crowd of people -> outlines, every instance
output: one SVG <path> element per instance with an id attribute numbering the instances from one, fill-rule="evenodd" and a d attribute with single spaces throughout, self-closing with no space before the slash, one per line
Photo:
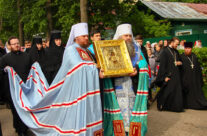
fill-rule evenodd
<path id="1" fill-rule="evenodd" d="M 144 58 L 148 59 L 148 63 L 151 69 L 151 77 L 149 80 L 149 101 L 154 101 L 152 97 L 152 89 L 156 90 L 155 89 L 155 85 L 156 87 L 160 87 L 160 91 L 154 99 L 157 99 L 157 108 L 160 110 L 165 110 L 181 112 L 185 109 L 206 109 L 207 102 L 205 98 L 202 90 L 203 82 L 202 73 L 202 69 L 198 60 L 198 59 L 194 53 L 192 53 L 192 48 L 201 48 L 202 44 L 200 40 L 196 41 L 194 46 L 192 42 L 187 42 L 184 40 L 179 40 L 176 36 L 170 40 L 160 40 L 157 44 L 156 42 L 151 44 L 147 40 L 145 47 L 140 40 L 138 35 L 136 41 L 143 47 L 141 48 L 146 57 Z M 179 54 L 178 50 L 184 50 L 184 54 Z"/>
<path id="2" fill-rule="evenodd" d="M 85 104 L 85 106 L 91 105 L 96 111 L 96 107 L 102 107 L 102 118 L 109 124 L 111 123 L 110 127 L 106 127 L 103 134 L 112 135 L 112 133 L 118 133 L 115 130 L 117 124 L 124 128 L 122 132 L 123 135 L 131 133 L 133 128 L 140 127 L 139 124 L 132 124 L 135 122 L 137 123 L 142 122 L 140 133 L 146 133 L 147 129 L 146 125 L 147 103 L 146 94 L 149 92 L 148 100 L 152 99 L 151 91 L 154 86 L 159 86 L 160 90 L 156 97 L 157 101 L 157 108 L 162 111 L 163 110 L 182 112 L 185 108 L 196 109 L 207 109 L 207 102 L 202 92 L 202 87 L 203 83 L 201 67 L 195 54 L 192 53 L 193 43 L 182 41 L 175 37 L 170 40 L 161 41 L 152 44 L 148 41 L 144 47 L 143 42 L 143 36 L 137 35 L 134 39 L 131 24 L 123 24 L 118 26 L 113 39 L 116 40 L 121 39 L 125 41 L 133 66 L 133 73 L 130 73 L 128 76 L 112 78 L 105 78 L 103 69 L 95 69 L 90 62 L 96 63 L 96 59 L 93 42 L 101 40 L 101 32 L 95 29 L 91 31 L 90 36 L 92 43 L 89 45 L 88 27 L 86 23 L 80 23 L 73 26 L 66 46 L 65 48 L 62 44 L 61 35 L 61 31 L 52 31 L 50 39 L 42 39 L 42 37 L 36 36 L 34 37 L 32 42 L 28 41 L 25 41 L 25 46 L 21 48 L 18 37 L 13 36 L 9 38 L 5 46 L 1 46 L 0 51 L 0 66 L 1 100 L 6 101 L 10 106 L 13 116 L 13 124 L 15 129 L 19 136 L 27 135 L 28 127 L 17 112 L 14 99 L 12 102 L 9 86 L 8 76 L 5 69 L 8 66 L 13 67 L 23 82 L 27 82 L 29 73 L 32 65 L 36 62 L 38 62 L 45 77 L 49 85 L 57 84 L 59 77 L 66 77 L 65 69 L 72 68 L 81 63 L 88 64 L 86 73 L 88 72 L 98 74 L 99 78 L 97 83 L 95 78 L 90 80 L 96 85 L 98 85 L 100 89 L 100 97 L 101 105 L 98 105 L 100 102 Z M 75 80 L 76 80 L 78 86 L 84 86 L 87 94 L 87 88 L 92 86 L 87 77 L 85 82 L 83 77 L 82 70 Z M 114 123 L 114 120 L 117 120 L 118 116 L 113 115 L 109 116 L 110 113 L 118 111 L 117 110 L 114 103 L 118 104 L 122 122 Z M 100 115 L 89 115 L 86 111 L 82 111 L 79 118 L 91 117 L 99 119 Z M 116 100 L 111 98 L 109 103 L 110 94 L 104 94 L 105 90 L 107 93 L 111 88 L 116 95 Z M 79 87 L 75 87 L 68 90 L 72 94 L 78 91 Z M 181 56 L 177 50 L 179 44 L 179 49 L 184 49 L 185 51 Z M 96 131 L 97 134 L 102 133 L 102 131 L 99 126 Z M 46 132 L 34 130 L 36 134 L 44 133 Z M 67 86 L 74 86 L 70 81 Z M 113 111 L 106 107 L 110 105 Z M 148 85 L 148 74 L 150 78 Z M 43 97 L 45 102 L 48 99 Z M 140 99 L 140 103 L 135 100 Z M 86 130 L 89 135 L 91 132 Z M 140 121 L 140 116 L 142 116 L 142 120 Z M 68 125 L 71 126 L 72 122 Z M 109 83 L 111 86 L 107 86 Z M 146 69 L 148 73 L 145 72 Z"/>

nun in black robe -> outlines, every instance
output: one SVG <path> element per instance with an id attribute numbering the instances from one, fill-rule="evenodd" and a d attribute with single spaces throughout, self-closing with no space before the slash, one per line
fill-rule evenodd
<path id="1" fill-rule="evenodd" d="M 182 64 L 183 62 L 182 69 L 182 77 L 184 96 L 184 108 L 189 109 L 199 109 L 199 110 L 203 109 L 207 109 L 207 101 L 202 90 L 203 83 L 202 72 L 200 65 L 196 56 L 194 53 L 187 54 L 183 53 L 181 56 Z M 186 42 L 185 45 L 185 49 L 188 48 L 192 48 L 193 44 L 192 42 Z"/>
<path id="2" fill-rule="evenodd" d="M 156 83 L 159 87 L 160 85 L 160 90 L 157 96 L 157 106 L 158 110 L 164 110 L 178 112 L 182 112 L 183 110 L 183 95 L 181 82 L 181 78 L 180 73 L 181 67 L 175 64 L 175 61 L 180 61 L 180 57 L 178 52 L 177 50 L 170 47 L 165 47 L 160 55 L 160 65 L 158 73 L 156 80 Z M 166 76 L 167 77 L 171 79 L 167 82 L 165 80 Z"/>
<path id="3" fill-rule="evenodd" d="M 30 50 L 29 49 L 29 54 L 32 60 L 32 62 L 38 62 L 40 65 L 43 71 L 44 71 L 45 63 L 46 60 L 45 59 L 46 55 L 45 57 L 45 51 L 43 47 L 42 46 L 42 38 L 39 36 L 37 36 L 33 38 L 32 46 Z M 38 46 L 39 44 L 40 48 L 38 50 Z"/>
<path id="4" fill-rule="evenodd" d="M 59 45 L 61 46 L 56 45 L 55 40 L 55 39 L 59 39 L 60 41 L 61 37 L 61 32 L 56 30 L 51 32 L 51 36 L 50 40 L 49 47 L 45 49 L 46 57 L 45 65 L 44 70 L 45 71 L 43 71 L 47 80 L 49 85 L 51 84 L 57 73 L 61 65 L 64 51 L 64 49 L 63 45 Z"/>

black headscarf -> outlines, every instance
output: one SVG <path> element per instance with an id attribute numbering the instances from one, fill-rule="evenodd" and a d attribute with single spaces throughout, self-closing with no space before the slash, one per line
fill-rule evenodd
<path id="1" fill-rule="evenodd" d="M 57 30 L 55 30 L 51 32 L 51 36 L 49 44 L 49 48 L 46 49 L 47 59 L 48 66 L 49 65 L 55 65 L 59 64 L 57 65 L 61 64 L 64 51 L 64 47 L 61 45 L 62 46 L 57 46 L 55 43 L 55 39 L 61 39 L 61 32 Z"/>
<path id="2" fill-rule="evenodd" d="M 61 31 L 55 30 L 51 32 L 51 34 L 50 43 L 48 44 L 50 44 L 49 47 L 50 48 L 57 48 L 62 46 L 57 46 L 55 43 L 55 39 L 61 39 Z"/>

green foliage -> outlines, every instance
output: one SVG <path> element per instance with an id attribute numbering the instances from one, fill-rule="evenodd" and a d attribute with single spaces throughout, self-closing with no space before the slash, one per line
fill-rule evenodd
<path id="1" fill-rule="evenodd" d="M 34 34 L 45 32 L 47 31 L 47 24 L 46 11 L 45 4 L 47 0 L 20 0 L 20 4 L 22 12 L 21 13 L 21 21 L 23 22 L 24 26 L 23 31 L 24 29 L 24 34 L 25 38 L 31 39 Z M 11 36 L 18 36 L 18 18 L 17 1 L 15 0 L 0 0 L 0 18 L 2 21 L 1 27 L 0 30 L 0 37 L 3 41 L 4 42 Z"/>
<path id="2" fill-rule="evenodd" d="M 119 0 L 112 0 L 114 1 L 108 0 L 101 1 L 93 0 L 88 0 L 88 18 L 89 30 L 91 30 L 91 28 L 97 28 L 101 30 L 103 30 L 106 28 L 110 28 L 114 29 L 116 28 L 116 24 L 120 19 L 123 12 L 123 10 L 121 10 L 122 6 L 123 5 L 119 4 Z M 58 26 L 62 28 L 63 36 L 65 40 L 67 39 L 72 25 L 76 23 L 80 22 L 80 1 L 78 0 L 69 1 L 61 0 L 56 0 L 55 2 L 55 6 L 58 7 L 58 10 L 55 16 L 57 19 L 56 27 L 57 26 Z M 110 6 L 108 6 L 108 3 L 110 3 Z"/>
<path id="3" fill-rule="evenodd" d="M 23 0 L 22 3 L 23 12 L 22 17 L 22 21 L 24 24 L 24 34 L 26 39 L 32 39 L 32 36 L 36 34 L 43 33 L 45 34 L 47 31 L 47 22 L 46 13 L 46 9 L 45 5 L 47 0 L 41 0 L 33 1 Z"/>
<path id="4" fill-rule="evenodd" d="M 64 1 L 66 0 L 55 0 L 54 5 L 54 6 L 57 10 L 57 12 L 52 16 L 54 16 L 54 20 L 53 22 L 56 29 L 62 30 L 63 41 L 66 41 L 69 35 L 70 30 L 72 25 L 76 23 L 80 22 L 80 0 Z"/>
<path id="5" fill-rule="evenodd" d="M 202 89 L 203 89 L 204 95 L 207 101 L 207 84 L 205 84 Z"/>
<path id="6" fill-rule="evenodd" d="M 0 0 L 0 38 L 4 43 L 8 38 L 9 36 L 14 35 L 18 35 L 18 24 L 17 20 L 18 20 L 17 12 L 16 1 L 14 0 Z"/>
<path id="7" fill-rule="evenodd" d="M 140 4 L 134 5 L 130 5 L 130 7 L 129 8 L 129 4 L 125 4 L 125 9 L 129 9 L 128 12 L 125 12 L 125 15 L 121 18 L 122 22 L 127 22 L 133 25 L 133 31 L 134 35 L 141 34 L 145 37 L 162 37 L 169 36 L 168 34 L 171 28 L 171 24 L 168 20 L 164 19 L 155 19 L 155 17 L 150 11 L 148 12 L 140 10 L 139 9 L 141 5 Z"/>
<path id="8" fill-rule="evenodd" d="M 121 4 L 119 0 L 106 0 L 102 1 L 92 0 L 88 0 L 88 19 L 89 29 L 94 28 L 94 27 L 104 31 L 107 27 L 115 30 L 117 25 L 121 23 L 128 23 L 132 24 L 133 28 L 133 32 L 136 34 L 142 34 L 146 36 L 154 37 L 167 36 L 168 32 L 170 28 L 170 23 L 165 20 L 155 20 L 154 16 L 143 12 L 139 11 L 137 7 L 133 2 L 133 0 L 124 0 Z M 46 36 L 48 30 L 47 9 L 47 0 L 20 0 L 21 9 L 22 11 L 21 16 L 21 20 L 24 25 L 24 39 L 32 39 L 32 36 L 38 34 L 44 34 L 41 36 Z M 72 25 L 76 23 L 80 22 L 80 0 L 53 0 L 50 6 L 52 13 L 52 21 L 53 29 L 57 29 L 62 30 L 63 41 L 66 42 Z M 5 42 L 9 36 L 14 35 L 18 36 L 18 21 L 17 0 L 11 0 L 9 1 L 5 0 L 0 0 L 0 22 L 2 19 L 2 24 L 0 24 L 0 38 Z M 110 6 L 107 4 L 110 3 Z"/>
<path id="9" fill-rule="evenodd" d="M 126 11 L 123 8 L 123 4 L 118 2 L 120 1 L 118 0 L 106 0 L 102 1 L 92 0 L 88 0 L 88 5 L 89 11 L 88 9 L 89 21 L 89 29 L 97 28 L 101 30 L 102 32 L 102 36 L 106 38 L 108 38 L 109 37 L 108 33 L 106 33 L 105 29 L 109 28 L 115 30 L 117 25 L 120 21 L 123 16 L 125 16 L 122 14 Z M 107 4 L 110 3 L 110 6 Z"/>
<path id="10" fill-rule="evenodd" d="M 206 47 L 199 49 L 198 48 L 194 49 L 193 50 L 193 51 L 197 56 L 202 68 L 204 82 L 207 86 L 207 49 Z"/>
<path id="11" fill-rule="evenodd" d="M 133 32 L 136 34 L 142 34 L 146 36 L 154 37 L 167 36 L 168 32 L 170 28 L 170 23 L 165 20 L 155 20 L 154 16 L 143 12 L 139 11 L 137 7 L 133 2 L 133 0 L 124 0 L 121 4 L 119 0 L 106 0 L 102 1 L 92 0 L 88 0 L 88 17 L 89 29 L 94 28 L 98 28 L 101 30 L 105 30 L 106 28 L 110 28 L 115 30 L 116 26 L 121 23 L 128 23 L 132 24 L 133 28 Z M 24 25 L 24 39 L 32 39 L 32 36 L 38 34 L 44 34 L 41 36 L 45 36 L 48 30 L 47 9 L 47 0 L 20 0 L 21 10 L 21 20 Z M 63 42 L 67 40 L 71 27 L 74 24 L 80 22 L 80 0 L 53 0 L 50 6 L 52 14 L 53 29 L 57 29 L 62 30 Z M 11 0 L 9 1 L 5 0 L 0 0 L 0 21 L 2 20 L 2 24 L 0 23 L 0 38 L 5 42 L 9 36 L 14 35 L 18 36 L 18 21 L 17 0 Z M 110 6 L 107 4 L 110 3 Z"/>
<path id="12" fill-rule="evenodd" d="M 119 0 L 107 0 L 101 1 L 93 0 L 89 0 L 88 4 L 89 10 L 89 14 L 88 12 L 89 18 L 89 23 L 92 27 L 96 26 L 103 29 L 103 28 L 107 27 L 114 28 L 116 27 L 116 24 L 119 19 L 121 12 L 122 14 L 121 8 L 121 4 L 119 4 Z M 110 3 L 110 6 L 108 6 L 108 3 Z"/>

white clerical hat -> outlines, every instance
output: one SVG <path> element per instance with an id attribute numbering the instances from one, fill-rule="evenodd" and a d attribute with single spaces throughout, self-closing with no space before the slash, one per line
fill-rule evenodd
<path id="1" fill-rule="evenodd" d="M 132 28 L 131 24 L 122 24 L 118 26 L 115 34 L 113 39 L 115 40 L 119 39 L 120 36 L 127 34 L 129 34 L 133 36 L 132 29 Z"/>
<path id="2" fill-rule="evenodd" d="M 69 38 L 67 42 L 66 47 L 68 47 L 68 46 L 73 44 L 74 43 L 74 39 L 79 36 L 86 35 L 88 35 L 88 24 L 86 23 L 80 23 L 73 25 L 70 32 Z"/>

